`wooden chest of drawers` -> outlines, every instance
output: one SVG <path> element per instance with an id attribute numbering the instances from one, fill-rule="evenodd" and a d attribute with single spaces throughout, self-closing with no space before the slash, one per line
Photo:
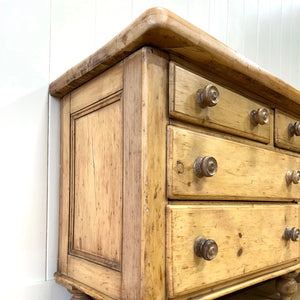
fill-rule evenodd
<path id="1" fill-rule="evenodd" d="M 263 70 L 243 59 L 223 44 L 166 10 L 157 8 L 149 10 L 104 47 L 57 79 L 50 85 L 50 93 L 61 99 L 61 152 L 59 238 L 57 282 L 67 287 L 75 299 L 197 299 L 214 299 L 245 287 L 273 278 L 284 276 L 277 280 L 278 289 L 286 298 L 293 294 L 297 286 L 294 278 L 300 268 L 299 240 L 300 160 L 300 92 Z"/>

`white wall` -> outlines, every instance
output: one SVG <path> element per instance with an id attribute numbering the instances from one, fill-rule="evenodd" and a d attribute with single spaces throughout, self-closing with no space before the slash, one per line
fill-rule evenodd
<path id="1" fill-rule="evenodd" d="M 56 268 L 58 187 L 59 100 L 47 96 L 49 83 L 75 64 L 98 49 L 146 9 L 158 5 L 166 7 L 212 35 L 291 84 L 300 89 L 300 0 L 118 0 L 0 0 L 0 138 L 2 142 L 0 153 L 0 179 L 2 208 L 0 214 L 0 232 L 2 239 L 0 254 L 2 297 L 6 299 L 55 300 L 69 299 L 70 295 L 62 288 L 53 282 L 53 274 Z"/>

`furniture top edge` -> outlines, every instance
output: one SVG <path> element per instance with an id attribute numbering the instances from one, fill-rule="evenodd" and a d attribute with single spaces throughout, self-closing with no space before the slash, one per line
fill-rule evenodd
<path id="1" fill-rule="evenodd" d="M 233 77 L 242 90 L 253 92 L 253 89 L 258 88 L 258 91 L 263 91 L 262 96 L 271 95 L 271 99 L 279 104 L 291 106 L 287 110 L 295 111 L 296 104 L 296 113 L 300 112 L 300 91 L 285 82 L 244 57 L 232 49 L 200 29 L 166 9 L 160 7 L 156 7 L 147 10 L 120 33 L 108 43 L 84 60 L 70 69 L 50 84 L 49 92 L 52 96 L 61 98 L 73 90 L 117 63 L 138 49 L 145 46 L 150 46 L 158 48 L 166 52 L 180 57 L 204 69 L 208 73 L 212 70 L 219 72 L 221 81 L 231 80 Z"/>

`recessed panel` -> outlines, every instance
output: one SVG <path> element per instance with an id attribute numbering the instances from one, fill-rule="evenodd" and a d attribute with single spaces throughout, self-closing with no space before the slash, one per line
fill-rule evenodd
<path id="1" fill-rule="evenodd" d="M 70 247 L 71 253 L 116 269 L 120 269 L 121 257 L 122 212 L 122 118 L 121 101 L 117 101 L 103 107 L 95 108 L 74 119 L 72 140 L 73 157 L 71 193 L 71 226 Z"/>

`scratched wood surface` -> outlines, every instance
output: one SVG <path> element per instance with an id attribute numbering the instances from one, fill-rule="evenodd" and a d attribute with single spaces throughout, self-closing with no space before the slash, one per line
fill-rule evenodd
<path id="1" fill-rule="evenodd" d="M 123 131 L 122 127 L 123 115 L 121 90 L 123 82 L 121 74 L 123 73 L 121 64 L 110 70 L 101 78 L 97 78 L 88 84 L 67 95 L 61 102 L 61 160 L 60 193 L 60 212 L 58 276 L 66 275 L 79 283 L 95 289 L 92 294 L 111 296 L 116 299 L 121 297 L 122 209 L 123 198 L 122 193 L 123 168 L 122 164 L 123 152 Z M 111 85 L 107 86 L 108 81 L 114 81 Z"/>
<path id="2" fill-rule="evenodd" d="M 293 135 L 292 137 L 289 133 L 289 132 L 288 128 L 290 124 L 294 125 L 295 123 L 300 121 L 300 117 L 297 118 L 291 115 L 286 114 L 282 112 L 279 110 L 275 110 L 275 124 L 274 135 L 275 145 L 282 148 L 298 152 L 300 152 L 300 136 Z"/>
<path id="3" fill-rule="evenodd" d="M 121 299 L 121 273 L 103 266 L 95 264 L 85 259 L 79 258 L 75 256 L 69 255 L 68 258 L 68 277 L 78 282 L 91 288 L 97 292 L 100 297 L 95 299 L 101 299 L 102 295 L 108 296 L 114 299 Z M 80 288 L 80 285 L 74 284 L 73 286 Z"/>
<path id="4" fill-rule="evenodd" d="M 272 151 L 258 147 L 250 146 L 216 137 L 184 129 L 169 126 L 168 183 L 168 197 L 172 199 L 195 200 L 201 199 L 238 200 L 254 200 L 269 201 L 292 200 L 299 199 L 299 185 L 295 184 L 287 184 L 286 179 L 286 172 L 297 169 L 300 163 L 300 158 Z M 218 169 L 215 175 L 211 177 L 197 177 L 194 172 L 193 166 L 196 159 L 205 156 L 210 156 L 216 158 L 218 165 Z"/>
<path id="5" fill-rule="evenodd" d="M 188 124 L 188 119 L 180 120 L 186 123 L 184 128 L 170 127 L 167 135 L 168 115 L 168 75 L 170 58 L 196 73 L 243 96 L 247 104 L 251 98 L 294 115 L 300 112 L 300 92 L 257 66 L 242 58 L 225 45 L 165 9 L 155 8 L 146 12 L 104 47 L 51 83 L 50 92 L 59 98 L 67 94 L 62 103 L 62 148 L 60 242 L 58 281 L 75 287 L 98 299 L 165 299 L 169 297 L 184 299 L 199 295 L 203 299 L 212 299 L 241 288 L 298 269 L 298 246 L 283 243 L 269 233 L 280 235 L 285 226 L 299 226 L 298 206 L 277 201 L 293 201 L 299 198 L 296 185 L 285 185 L 285 174 L 288 168 L 293 170 L 300 161 L 299 157 L 291 152 L 273 149 L 273 119 L 265 133 L 251 136 L 248 126 L 244 128 L 240 118 L 229 125 L 223 120 L 209 128 L 200 127 L 197 122 Z M 200 272 L 191 251 L 191 237 L 200 229 L 218 237 L 227 250 L 216 259 L 225 258 L 224 262 L 207 272 Z M 194 180 L 192 169 L 195 154 L 200 155 L 218 155 L 219 170 L 214 178 Z M 181 204 L 179 209 L 170 205 L 168 209 L 167 236 L 165 210 L 169 196 Z M 234 134 L 241 136 L 235 142 L 211 135 L 215 131 L 225 135 Z M 280 204 L 247 205 L 241 202 L 251 200 L 276 201 Z M 241 201 L 229 207 L 213 203 L 213 199 Z M 186 92 L 184 88 L 191 82 L 183 76 L 180 80 L 180 97 Z M 181 173 L 176 169 L 181 158 L 186 171 Z M 220 216 L 215 230 L 212 221 L 217 212 Z M 201 198 L 212 202 L 209 206 L 199 205 Z M 191 201 L 186 207 L 182 200 L 198 201 L 194 207 Z M 226 134 L 221 132 L 222 127 L 231 127 Z M 267 255 L 266 248 L 276 250 Z M 230 233 L 238 232 L 230 241 Z M 190 130 L 198 126 L 198 133 Z M 239 134 L 238 122 L 243 128 Z M 187 206 L 188 213 L 181 213 Z M 199 133 L 206 129 L 208 134 Z M 253 139 L 246 142 L 244 137 Z M 240 99 L 233 97 L 236 103 Z M 266 145 L 255 141 L 263 141 Z"/>
<path id="6" fill-rule="evenodd" d="M 227 46 L 220 42 L 201 30 L 166 9 L 160 8 L 153 8 L 148 10 L 103 47 L 50 84 L 50 95 L 61 98 L 66 94 L 104 71 L 144 45 L 151 45 L 163 50 L 171 54 L 178 55 L 191 62 L 203 72 L 212 76 L 216 80 L 249 94 L 263 102 L 269 103 L 273 103 L 285 110 L 290 110 L 296 113 L 300 113 L 300 92 L 280 79 L 239 55 Z"/>
<path id="7" fill-rule="evenodd" d="M 231 91 L 188 70 L 171 62 L 169 74 L 170 116 L 191 123 L 216 129 L 266 143 L 270 143 L 271 129 L 273 126 L 273 111 L 268 107 L 263 104 L 258 103 Z M 196 94 L 198 89 L 202 89 L 209 84 L 215 86 L 219 92 L 219 101 L 215 106 L 202 108 L 196 101 Z M 268 124 L 254 126 L 250 119 L 250 113 L 262 107 L 267 109 L 270 117 Z"/>
<path id="8" fill-rule="evenodd" d="M 124 85 L 124 129 L 125 147 L 124 204 L 123 259 L 122 269 L 123 273 L 122 282 L 122 299 L 166 299 L 165 280 L 165 207 L 167 203 L 166 190 L 166 166 L 167 136 L 166 132 L 168 120 L 167 100 L 167 90 L 168 58 L 165 53 L 146 47 L 137 52 L 124 61 L 125 78 Z"/>
<path id="9" fill-rule="evenodd" d="M 120 270 L 121 266 L 122 218 L 122 137 L 122 104 L 119 98 L 114 102 L 103 107 L 93 108 L 93 111 L 86 111 L 84 116 L 74 119 L 72 137 L 72 149 L 73 169 L 71 189 L 71 198 L 72 203 L 71 208 L 72 219 L 71 226 L 71 250 L 85 257 L 85 256 L 117 269 Z"/>
<path id="10" fill-rule="evenodd" d="M 168 278 L 167 283 L 169 295 L 173 297 L 194 290 L 204 288 L 215 283 L 230 280 L 242 275 L 244 276 L 256 271 L 289 261 L 296 260 L 299 255 L 299 248 L 297 243 L 291 241 L 287 242 L 282 238 L 285 228 L 299 226 L 299 208 L 297 204 L 274 205 L 276 204 L 238 205 L 201 205 L 197 206 L 169 205 L 167 209 L 167 256 Z M 199 235 L 208 239 L 212 239 L 217 243 L 219 251 L 216 257 L 209 262 L 194 255 L 194 241 Z"/>

